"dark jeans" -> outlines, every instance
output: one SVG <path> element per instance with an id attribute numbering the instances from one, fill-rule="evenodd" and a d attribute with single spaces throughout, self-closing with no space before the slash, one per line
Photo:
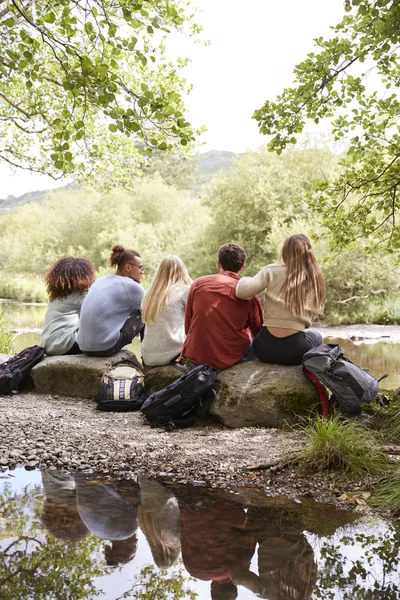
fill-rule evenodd
<path id="1" fill-rule="evenodd" d="M 119 337 L 116 343 L 110 349 L 99 351 L 85 351 L 85 354 L 89 356 L 97 356 L 106 357 L 111 356 L 117 353 L 125 346 L 131 343 L 134 337 L 143 331 L 143 324 L 141 318 L 141 314 L 135 311 L 126 321 L 120 331 Z"/>
<path id="2" fill-rule="evenodd" d="M 83 353 L 76 341 L 71 348 L 66 352 L 62 355 L 76 355 L 81 354 Z"/>
<path id="3" fill-rule="evenodd" d="M 262 362 L 286 365 L 300 365 L 304 354 L 309 350 L 323 343 L 323 339 L 320 333 L 314 330 L 300 331 L 297 333 L 283 338 L 279 338 L 271 334 L 266 327 L 262 327 L 262 331 L 258 334 L 250 345 L 245 357 L 245 361 L 258 360 Z"/>

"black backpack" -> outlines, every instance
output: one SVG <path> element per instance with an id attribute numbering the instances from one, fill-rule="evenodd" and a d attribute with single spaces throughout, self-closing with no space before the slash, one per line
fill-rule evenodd
<path id="1" fill-rule="evenodd" d="M 0 395 L 10 395 L 12 391 L 16 390 L 24 384 L 29 374 L 30 370 L 44 358 L 45 353 L 43 347 L 37 345 L 26 348 L 17 354 L 17 355 L 0 364 Z"/>
<path id="2" fill-rule="evenodd" d="M 206 365 L 200 365 L 187 372 L 174 382 L 159 391 L 152 394 L 144 403 L 141 410 L 153 427 L 164 426 L 168 429 L 185 428 L 193 425 L 200 412 L 206 413 L 215 393 L 212 389 L 219 371 Z"/>
<path id="3" fill-rule="evenodd" d="M 304 355 L 302 360 L 304 373 L 314 384 L 321 400 L 323 411 L 323 416 L 328 416 L 328 399 L 325 391 L 321 383 L 333 393 L 329 401 L 330 406 L 339 408 L 342 413 L 361 413 L 361 405 L 372 402 L 378 396 L 379 381 L 388 375 L 385 375 L 378 381 L 366 370 L 352 363 L 349 359 L 345 358 L 339 345 L 331 344 L 323 344 L 310 350 Z"/>
<path id="4" fill-rule="evenodd" d="M 117 412 L 138 411 L 141 407 L 148 396 L 144 388 L 144 376 L 142 371 L 135 362 L 127 360 L 123 360 L 113 366 L 111 369 L 103 374 L 101 386 L 96 394 L 95 399 L 98 409 L 104 411 Z"/>

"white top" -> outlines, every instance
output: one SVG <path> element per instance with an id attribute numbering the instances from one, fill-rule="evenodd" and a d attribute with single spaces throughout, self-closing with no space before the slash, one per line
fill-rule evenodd
<path id="1" fill-rule="evenodd" d="M 145 365 L 150 366 L 157 366 L 169 364 L 172 360 L 180 354 L 185 339 L 184 318 L 189 289 L 188 285 L 181 285 L 175 289 L 167 300 L 160 314 L 156 316 L 152 325 L 145 325 L 144 336 L 141 345 L 142 355 L 142 359 Z"/>
<path id="2" fill-rule="evenodd" d="M 80 310 L 86 293 L 72 293 L 65 297 L 57 299 L 48 303 L 44 321 L 44 325 L 41 337 L 40 345 L 43 346 L 47 355 L 62 355 L 68 352 L 72 347 L 76 341 L 79 324 Z"/>

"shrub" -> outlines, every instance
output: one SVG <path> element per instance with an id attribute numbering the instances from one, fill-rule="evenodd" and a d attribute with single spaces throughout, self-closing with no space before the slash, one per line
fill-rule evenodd
<path id="1" fill-rule="evenodd" d="M 337 470 L 354 474 L 359 474 L 367 472 L 378 472 L 386 469 L 389 463 L 387 456 L 378 450 L 375 446 L 375 441 L 372 434 L 356 422 L 343 419 L 339 414 L 327 419 L 320 417 L 314 419 L 305 427 L 306 445 L 298 459 L 301 469 L 316 472 L 330 470 Z"/>
<path id="2" fill-rule="evenodd" d="M 4 320 L 4 307 L 0 307 L 0 353 L 9 354 L 14 354 L 14 335 L 12 331 L 5 325 Z"/>

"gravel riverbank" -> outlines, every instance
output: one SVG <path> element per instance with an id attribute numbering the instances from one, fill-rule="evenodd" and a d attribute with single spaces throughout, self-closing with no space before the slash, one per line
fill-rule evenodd
<path id="1" fill-rule="evenodd" d="M 273 462 L 303 446 L 300 432 L 258 428 L 228 429 L 217 423 L 212 422 L 185 430 L 166 432 L 161 429 L 151 429 L 140 413 L 103 413 L 96 410 L 94 402 L 63 397 L 19 394 L 0 398 L 0 467 L 3 471 L 24 465 L 29 469 L 50 467 L 73 470 L 112 472 L 122 477 L 129 477 L 140 471 L 150 475 L 170 477 L 182 482 L 206 483 L 220 487 L 251 485 L 261 486 L 267 494 L 294 497 L 307 494 L 319 500 L 339 503 L 343 501 L 343 492 L 354 492 L 371 489 L 375 481 L 370 476 L 357 480 L 331 474 L 305 476 L 294 467 L 282 469 L 274 467 L 268 470 L 248 470 L 258 465 Z"/>

